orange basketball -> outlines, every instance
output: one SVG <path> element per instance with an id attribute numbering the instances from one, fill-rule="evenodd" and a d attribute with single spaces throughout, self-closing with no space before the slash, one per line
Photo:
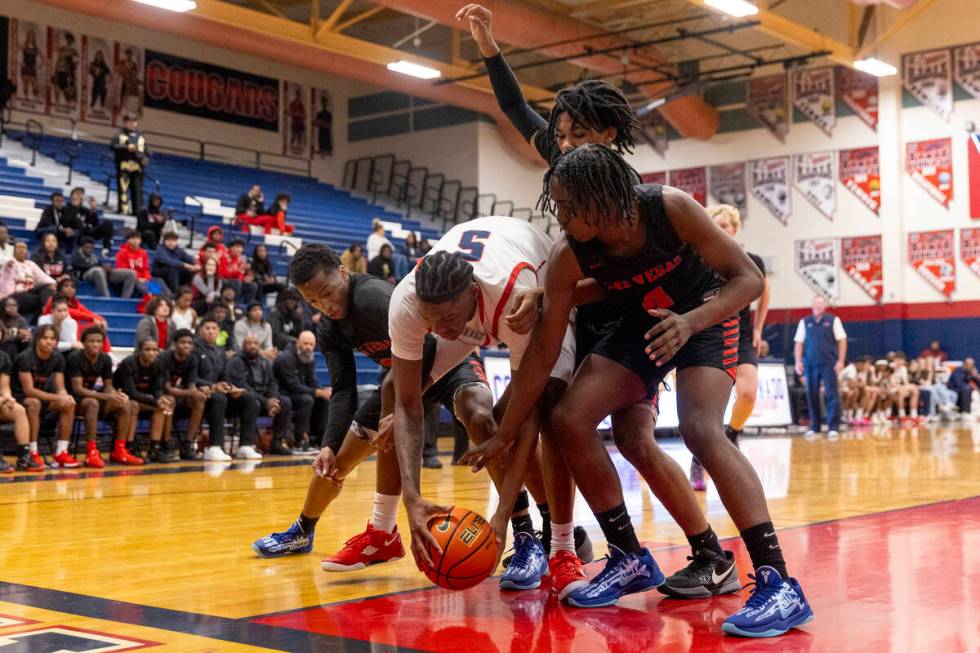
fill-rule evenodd
<path id="1" fill-rule="evenodd" d="M 435 566 L 426 572 L 427 577 L 435 584 L 446 589 L 461 590 L 475 586 L 493 573 L 498 559 L 498 546 L 489 522 L 476 512 L 454 506 L 448 514 L 438 516 L 429 521 L 429 530 L 443 550 L 442 556 L 430 548 L 429 553 Z"/>

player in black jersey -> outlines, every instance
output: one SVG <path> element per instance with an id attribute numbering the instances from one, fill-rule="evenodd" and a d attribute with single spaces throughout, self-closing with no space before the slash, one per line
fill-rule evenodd
<path id="1" fill-rule="evenodd" d="M 35 472 L 44 471 L 43 463 L 40 464 L 31 457 L 30 438 L 30 426 L 25 409 L 13 396 L 11 390 L 11 383 L 13 371 L 13 363 L 5 351 L 0 350 L 0 423 L 12 423 L 18 453 L 16 467 L 18 471 L 31 471 Z M 8 473 L 13 471 L 13 467 L 4 460 L 0 451 L 0 473 Z M 7 336 L 6 329 L 0 329 L 0 345 Z"/>
<path id="2" fill-rule="evenodd" d="M 194 333 L 189 329 L 178 329 L 173 335 L 171 348 L 161 354 L 159 358 L 163 377 L 164 392 L 175 399 L 174 417 L 187 418 L 186 437 L 179 456 L 186 460 L 203 460 L 203 453 L 198 451 L 198 439 L 209 393 L 204 384 L 200 382 L 198 373 L 199 357 L 193 355 L 194 342 Z"/>

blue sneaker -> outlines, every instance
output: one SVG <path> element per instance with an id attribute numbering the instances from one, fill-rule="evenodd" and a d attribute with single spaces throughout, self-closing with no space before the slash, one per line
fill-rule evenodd
<path id="1" fill-rule="evenodd" d="M 665 578 L 649 551 L 645 548 L 636 553 L 627 554 L 613 545 L 609 545 L 610 555 L 604 569 L 590 581 L 588 585 L 574 591 L 566 598 L 570 605 L 583 608 L 594 608 L 615 605 L 623 595 L 645 591 L 659 586 L 664 583 Z"/>
<path id="2" fill-rule="evenodd" d="M 275 532 L 254 542 L 252 548 L 261 558 L 275 558 L 294 553 L 309 553 L 313 547 L 314 532 L 304 533 L 300 528 L 298 522 L 294 522 L 286 532 Z"/>
<path id="3" fill-rule="evenodd" d="M 747 637 L 759 638 L 780 636 L 793 628 L 807 624 L 813 619 L 813 613 L 798 582 L 792 578 L 784 580 L 774 568 L 767 566 L 760 566 L 754 575 L 748 576 L 755 581 L 752 595 L 741 609 L 726 619 L 722 627 L 723 631 L 729 634 Z"/>
<path id="4" fill-rule="evenodd" d="M 501 588 L 511 590 L 526 590 L 538 588 L 541 583 L 541 577 L 548 572 L 548 558 L 540 541 L 532 533 L 518 532 L 515 536 L 514 547 L 516 551 L 500 581 Z"/>

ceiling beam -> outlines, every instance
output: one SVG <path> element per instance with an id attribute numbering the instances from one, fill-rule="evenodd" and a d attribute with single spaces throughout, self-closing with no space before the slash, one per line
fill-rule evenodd
<path id="1" fill-rule="evenodd" d="M 339 33 L 376 15 L 386 9 L 382 4 L 373 8 L 360 13 L 337 26 L 334 31 Z"/>
<path id="2" fill-rule="evenodd" d="M 861 46 L 857 51 L 855 58 L 860 59 L 900 31 L 936 2 L 933 0 L 920 0 L 914 6 L 901 12 L 896 20 L 871 42 Z"/>
<path id="3" fill-rule="evenodd" d="M 580 5 L 573 9 L 570 15 L 576 18 L 586 18 L 619 10 L 645 5 L 651 5 L 650 0 L 593 0 Z"/>
<path id="4" fill-rule="evenodd" d="M 254 5 L 272 14 L 282 18 L 287 18 L 287 16 L 277 7 L 268 0 L 250 0 Z"/>
<path id="5" fill-rule="evenodd" d="M 333 10 L 330 15 L 322 24 L 315 34 L 315 40 L 318 40 L 332 30 L 339 20 L 349 8 L 353 4 L 354 0 L 342 0 L 340 4 Z"/>

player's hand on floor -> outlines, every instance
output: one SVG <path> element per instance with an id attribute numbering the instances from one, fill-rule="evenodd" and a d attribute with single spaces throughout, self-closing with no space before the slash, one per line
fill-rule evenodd
<path id="1" fill-rule="evenodd" d="M 474 473 L 480 471 L 492 460 L 507 451 L 512 443 L 497 435 L 490 438 L 481 444 L 472 448 L 459 458 L 461 465 L 469 465 Z"/>
<path id="2" fill-rule="evenodd" d="M 653 309 L 648 311 L 648 314 L 661 320 L 645 333 L 645 338 L 650 341 L 645 350 L 651 361 L 660 366 L 673 358 L 693 334 L 691 326 L 685 316 L 663 309 Z"/>
<path id="3" fill-rule="evenodd" d="M 429 530 L 429 523 L 435 517 L 447 514 L 451 509 L 434 504 L 422 498 L 405 501 L 406 511 L 410 527 L 412 553 L 418 569 L 423 572 L 427 569 L 431 569 L 434 565 L 429 552 L 431 550 L 441 555 L 443 551 Z"/>

